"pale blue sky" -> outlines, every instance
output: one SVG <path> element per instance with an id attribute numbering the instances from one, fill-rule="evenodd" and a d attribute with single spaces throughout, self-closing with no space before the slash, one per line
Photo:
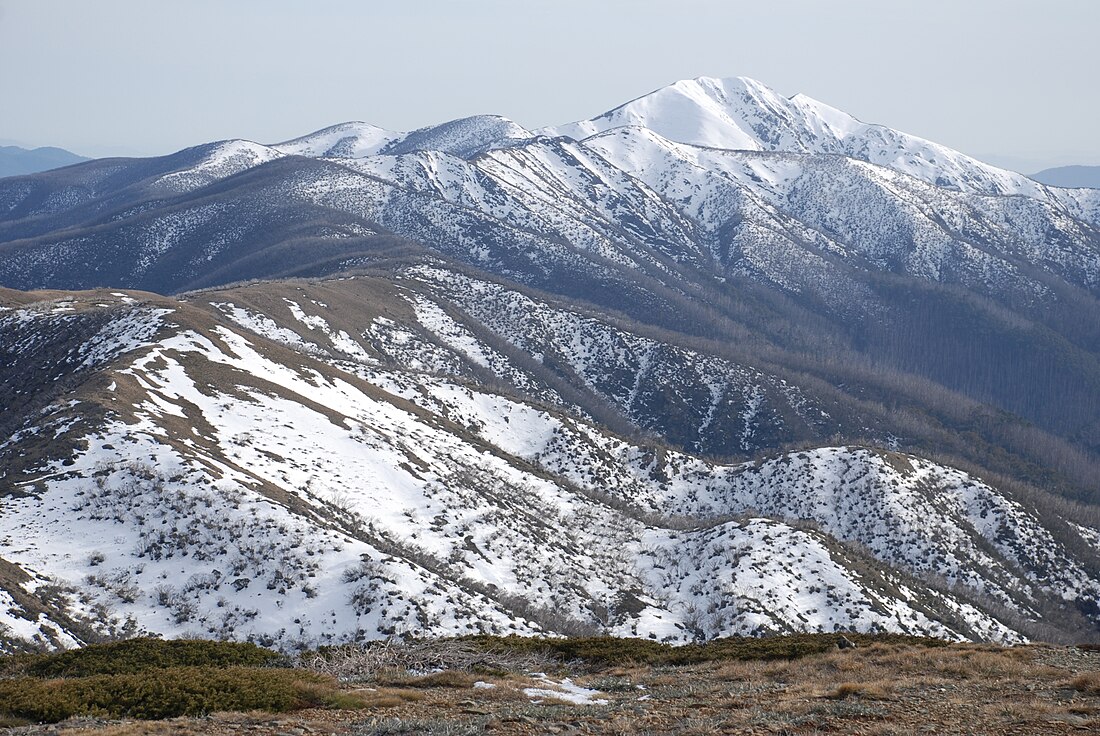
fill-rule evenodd
<path id="1" fill-rule="evenodd" d="M 237 136 L 270 143 L 351 119 L 404 130 L 476 113 L 501 113 L 530 128 L 586 118 L 681 77 L 752 76 L 788 96 L 801 91 L 871 122 L 880 122 L 1027 172 L 1056 163 L 1100 163 L 1100 89 L 1095 78 L 1100 67 L 1100 3 L 1089 0 L 755 0 L 557 0 L 394 0 L 386 2 L 339 0 L 0 0 L 0 139 L 27 145 L 57 145 L 88 155 L 165 153 L 200 142 Z"/>

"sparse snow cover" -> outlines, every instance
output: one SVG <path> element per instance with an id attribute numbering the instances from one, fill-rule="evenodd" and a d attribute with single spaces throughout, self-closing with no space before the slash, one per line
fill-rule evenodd
<path id="1" fill-rule="evenodd" d="M 1073 524 L 1073 526 L 1081 536 L 1098 549 L 1100 549 L 1100 530 L 1094 529 L 1077 524 Z"/>
<path id="2" fill-rule="evenodd" d="M 810 424 L 823 422 L 828 416 L 808 402 L 799 391 L 782 380 L 731 362 L 672 347 L 620 330 L 610 329 L 606 324 L 571 311 L 555 308 L 496 284 L 427 266 L 410 269 L 409 275 L 443 290 L 449 299 L 497 335 L 529 356 L 558 355 L 594 393 L 615 404 L 642 426 L 657 420 L 650 402 L 656 393 L 692 416 L 696 424 L 696 446 L 705 450 L 710 433 L 736 431 L 742 438 L 742 449 L 751 450 L 757 446 L 757 433 L 782 427 L 787 406 L 795 417 Z M 666 386 L 687 384 L 684 395 L 694 397 L 699 387 L 708 387 L 704 401 L 668 399 L 662 392 Z M 423 325 L 434 330 L 442 329 L 437 319 L 430 319 Z M 496 371 L 501 378 L 512 377 L 502 370 Z M 672 411 L 667 403 L 659 411 Z"/>
<path id="3" fill-rule="evenodd" d="M 416 151 L 436 151 L 463 158 L 470 158 L 494 147 L 505 146 L 531 138 L 532 134 L 514 122 L 503 117 L 494 115 L 477 115 L 423 128 L 412 132 L 386 146 L 381 152 L 394 155 Z"/>
<path id="4" fill-rule="evenodd" d="M 325 335 L 336 352 L 355 361 L 368 364 L 376 362 L 374 358 L 367 353 L 361 345 L 343 330 L 336 330 L 330 327 L 324 318 L 317 316 L 307 315 L 297 302 L 288 299 L 284 299 L 295 318 L 311 330 L 316 330 Z"/>
<path id="5" fill-rule="evenodd" d="M 60 648 L 71 648 L 81 645 L 80 641 L 67 632 L 65 624 L 54 621 L 45 613 L 40 613 L 36 616 L 23 613 L 15 598 L 4 590 L 0 590 L 0 654 L 9 653 L 15 649 L 10 645 L 17 641 L 38 642 Z"/>
<path id="6" fill-rule="evenodd" d="M 425 298 L 417 298 L 414 303 L 418 322 L 444 341 L 448 345 L 476 364 L 488 367 L 489 361 L 485 349 L 466 329 L 459 325 L 439 306 Z"/>
<path id="7" fill-rule="evenodd" d="M 130 309 L 122 316 L 109 322 L 87 342 L 82 346 L 80 351 L 83 358 L 83 367 L 89 367 L 104 364 L 118 356 L 149 344 L 151 339 L 165 323 L 164 318 L 173 310 L 161 308 L 151 309 Z"/>
<path id="8" fill-rule="evenodd" d="M 266 338 L 305 353 L 320 355 L 326 355 L 325 351 L 314 343 L 305 341 L 297 332 L 283 327 L 267 316 L 231 303 L 214 303 L 214 305 L 236 324 Z"/>

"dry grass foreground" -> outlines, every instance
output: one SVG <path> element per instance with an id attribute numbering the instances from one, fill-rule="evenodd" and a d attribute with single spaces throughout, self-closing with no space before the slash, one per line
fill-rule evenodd
<path id="1" fill-rule="evenodd" d="M 56 733 L 107 736 L 182 734 L 546 734 L 598 733 L 603 734 L 1041 734 L 1100 733 L 1100 652 L 1076 648 L 1031 646 L 1008 649 L 976 645 L 929 646 L 925 643 L 859 638 L 857 648 L 820 651 L 791 659 L 747 659 L 727 656 L 688 663 L 630 663 L 630 656 L 566 660 L 531 646 L 511 648 L 486 641 L 385 647 L 358 657 L 347 651 L 334 651 L 323 657 L 302 658 L 297 673 L 338 679 L 339 696 L 323 708 L 310 707 L 287 713 L 218 713 L 156 721 L 73 719 L 49 726 L 13 725 L 6 734 Z M 547 693 L 559 690 L 565 699 L 582 688 L 598 692 L 589 695 L 590 704 L 577 704 Z M 417 674 L 420 665 L 440 671 Z M 302 672 L 310 665 L 324 672 Z M 538 666 L 545 676 L 531 673 Z"/>

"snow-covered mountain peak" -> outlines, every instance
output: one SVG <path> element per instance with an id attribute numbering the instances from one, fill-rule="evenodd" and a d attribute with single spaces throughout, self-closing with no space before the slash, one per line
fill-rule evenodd
<path id="1" fill-rule="evenodd" d="M 801 93 L 797 93 L 786 100 L 788 106 L 799 111 L 799 115 L 806 125 L 817 128 L 818 133 L 823 137 L 839 140 L 858 133 L 865 129 L 868 125 L 850 114 L 832 106 Z"/>
<path id="2" fill-rule="evenodd" d="M 744 77 L 721 78 L 699 77 L 668 85 L 593 118 L 538 131 L 543 134 L 566 135 L 579 140 L 625 125 L 646 128 L 673 142 L 719 149 L 843 155 L 895 169 L 940 186 L 978 194 L 1017 195 L 1046 198 L 1042 188 L 1023 176 L 981 162 L 955 150 L 885 126 L 865 123 L 845 112 L 801 93 L 787 98 L 758 81 Z"/>
<path id="3" fill-rule="evenodd" d="M 300 155 L 318 158 L 365 158 L 379 154 L 392 155 L 437 151 L 468 160 L 492 149 L 516 146 L 537 136 L 566 137 L 579 140 L 622 127 L 644 128 L 671 142 L 713 149 L 843 155 L 900 171 L 935 185 L 970 193 L 993 195 L 1022 195 L 1047 200 L 1045 188 L 1021 175 L 993 167 L 939 144 L 880 125 L 866 123 L 843 111 L 801 93 L 786 97 L 764 84 L 748 77 L 719 78 L 703 76 L 674 82 L 587 120 L 532 131 L 500 115 L 475 115 L 402 133 L 359 122 L 347 122 L 265 148 L 273 154 Z"/>
<path id="4" fill-rule="evenodd" d="M 365 158 L 379 154 L 396 155 L 424 151 L 437 151 L 464 158 L 468 158 L 495 147 L 505 146 L 531 138 L 534 134 L 512 121 L 500 115 L 476 115 L 418 129 L 407 133 L 388 130 L 364 122 L 347 122 L 327 128 L 296 139 L 273 145 L 272 148 L 284 154 L 321 158 Z"/>
<path id="5" fill-rule="evenodd" d="M 192 154 L 185 167 L 165 174 L 157 180 L 157 184 L 177 192 L 187 192 L 215 181 L 238 173 L 283 156 L 283 152 L 274 148 L 243 139 L 230 139 L 188 149 L 183 152 Z"/>
<path id="6" fill-rule="evenodd" d="M 675 82 L 617 107 L 592 119 L 570 124 L 554 130 L 580 139 L 615 127 L 630 125 L 647 128 L 673 141 L 714 148 L 819 153 L 839 152 L 838 141 L 863 129 L 866 125 L 852 116 L 802 94 L 787 98 L 759 81 L 746 77 L 717 78 L 704 76 Z"/>
<path id="7" fill-rule="evenodd" d="M 271 147 L 285 154 L 313 157 L 333 157 L 358 158 L 376 154 L 387 145 L 402 138 L 405 134 L 384 129 L 368 123 L 355 121 L 338 124 L 295 139 L 276 144 Z"/>
<path id="8" fill-rule="evenodd" d="M 739 118 L 737 100 L 750 101 L 752 106 L 769 103 L 778 96 L 762 84 L 746 78 L 717 79 L 701 77 L 696 79 L 679 81 L 626 103 L 590 120 L 577 122 L 546 131 L 579 139 L 617 127 L 635 126 L 648 128 L 671 140 L 716 148 L 760 150 L 764 147 Z"/>
<path id="9" fill-rule="evenodd" d="M 533 134 L 510 119 L 497 115 L 475 115 L 416 130 L 386 146 L 381 152 L 386 154 L 397 155 L 419 151 L 438 151 L 465 158 L 469 158 L 492 148 L 506 146 L 512 143 L 530 139 Z"/>
<path id="10" fill-rule="evenodd" d="M 244 157 L 258 160 L 271 160 L 282 155 L 278 149 L 245 139 L 226 139 L 183 149 L 177 153 L 186 157 L 189 169 L 206 164 L 216 165 L 227 159 Z"/>

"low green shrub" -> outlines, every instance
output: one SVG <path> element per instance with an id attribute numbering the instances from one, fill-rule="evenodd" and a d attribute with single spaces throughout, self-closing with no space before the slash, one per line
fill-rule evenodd
<path id="1" fill-rule="evenodd" d="M 110 675 L 133 674 L 152 670 L 179 667 L 263 667 L 278 664 L 283 657 L 277 653 L 248 643 L 196 640 L 165 640 L 142 638 L 91 646 L 43 655 L 27 655 L 22 658 L 22 673 L 37 677 L 85 677 L 95 675 Z"/>
<path id="2" fill-rule="evenodd" d="M 259 711 L 278 712 L 313 707 L 353 707 L 358 701 L 339 691 L 334 678 L 299 670 L 232 667 L 219 669 L 203 667 L 172 667 L 161 669 L 152 669 L 136 674 L 113 674 L 57 679 L 20 678 L 0 680 L 0 718 L 19 718 L 39 722 L 56 722 L 75 716 L 159 719 L 221 711 Z"/>
<path id="3" fill-rule="evenodd" d="M 419 676 L 392 676 L 388 678 L 386 684 L 397 687 L 414 688 L 447 688 L 470 689 L 479 678 L 471 673 L 448 670 Z"/>
<path id="4" fill-rule="evenodd" d="M 682 665 L 725 660 L 766 660 L 793 659 L 834 650 L 841 636 L 837 634 L 797 634 L 771 637 L 733 637 L 717 639 L 702 643 L 677 646 L 652 640 L 608 637 L 562 638 L 548 638 L 478 635 L 461 639 L 490 651 L 499 650 L 543 653 L 565 661 L 579 660 L 587 663 L 613 666 L 633 664 L 656 665 Z M 846 633 L 845 637 L 860 646 L 876 643 L 928 646 L 942 646 L 948 643 L 937 639 L 891 634 L 860 634 Z"/>
<path id="5" fill-rule="evenodd" d="M 26 719 L 9 716 L 0 715 L 0 729 L 14 728 L 32 725 L 32 722 Z"/>

